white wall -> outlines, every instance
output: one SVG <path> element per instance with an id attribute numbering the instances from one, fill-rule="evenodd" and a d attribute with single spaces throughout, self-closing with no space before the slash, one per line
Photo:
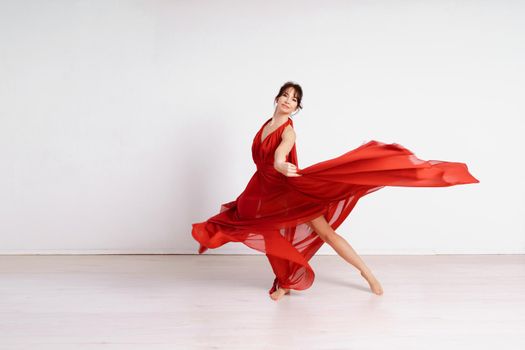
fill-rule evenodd
<path id="1" fill-rule="evenodd" d="M 362 199 L 338 231 L 361 253 L 525 253 L 524 115 L 525 5 L 520 1 L 329 1 L 325 2 L 285 1 L 34 1 L 1 1 L 0 10 L 0 253 L 81 253 L 104 252 L 141 253 L 196 253 L 197 245 L 190 233 L 192 222 L 203 221 L 218 212 L 220 204 L 235 199 L 255 170 L 250 151 L 253 136 L 273 111 L 273 98 L 281 84 L 290 79 L 299 82 L 304 88 L 304 110 L 294 117 L 300 168 L 339 155 L 372 139 L 403 144 L 422 158 L 465 162 L 480 184 L 442 188 L 385 188 Z M 237 242 L 206 253 L 254 252 Z M 335 253 L 326 244 L 320 253 Z"/>

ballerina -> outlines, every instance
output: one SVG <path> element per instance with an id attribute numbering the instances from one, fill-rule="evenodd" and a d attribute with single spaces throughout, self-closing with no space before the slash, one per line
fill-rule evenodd
<path id="1" fill-rule="evenodd" d="M 324 243 L 328 243 L 340 257 L 358 269 L 376 295 L 383 295 L 382 286 L 371 270 L 348 242 L 335 231 L 350 213 L 360 198 L 386 186 L 441 187 L 480 182 L 468 172 L 467 166 L 463 163 L 419 159 L 409 150 L 398 144 L 387 144 L 377 141 L 371 141 L 338 157 L 300 169 L 298 164 L 292 116 L 303 108 L 301 103 L 303 94 L 301 86 L 293 82 L 286 82 L 280 89 L 274 100 L 275 106 L 273 116 L 266 121 L 255 135 L 252 144 L 252 157 L 257 168 L 244 190 L 235 200 L 222 204 L 219 213 L 203 222 L 192 224 L 192 235 L 199 243 L 199 255 L 209 248 L 216 248 L 228 242 L 241 242 L 250 247 L 266 254 L 275 275 L 273 284 L 269 291 L 270 297 L 276 301 L 293 290 L 305 290 L 313 284 L 315 274 L 308 262 Z"/>

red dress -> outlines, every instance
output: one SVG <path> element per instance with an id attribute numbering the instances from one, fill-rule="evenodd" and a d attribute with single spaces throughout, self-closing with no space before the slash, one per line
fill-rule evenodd
<path id="1" fill-rule="evenodd" d="M 425 161 L 417 158 L 412 152 L 398 144 L 387 144 L 372 140 L 338 157 L 315 164 L 299 170 L 295 143 L 285 160 L 296 165 L 299 177 L 288 177 L 275 170 L 273 166 L 275 150 L 280 143 L 283 130 L 289 124 L 294 126 L 291 118 L 261 140 L 262 132 L 270 117 L 262 126 L 253 139 L 252 156 L 257 168 L 243 192 L 233 201 L 222 204 L 219 213 L 203 222 L 192 224 L 192 237 L 201 244 L 197 253 L 202 254 L 209 248 L 217 248 L 229 242 L 241 242 L 249 247 L 266 254 L 276 276 L 269 293 L 280 287 L 304 291 L 312 285 L 315 275 L 308 262 L 324 242 L 307 223 L 322 214 L 334 230 L 346 219 L 360 198 L 385 186 L 440 187 L 480 182 L 469 173 L 466 164 L 433 160 Z"/>

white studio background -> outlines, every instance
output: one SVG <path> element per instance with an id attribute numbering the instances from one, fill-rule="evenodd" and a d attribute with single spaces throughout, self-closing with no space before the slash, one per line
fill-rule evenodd
<path id="1" fill-rule="evenodd" d="M 0 1 L 0 253 L 196 253 L 198 245 L 191 236 L 191 224 L 217 214 L 221 203 L 236 199 L 256 169 L 251 158 L 251 145 L 254 135 L 273 112 L 273 98 L 285 80 L 300 82 L 304 90 L 304 110 L 294 117 L 300 168 L 340 155 L 371 139 L 402 144 L 421 158 L 465 162 L 481 183 L 443 188 L 412 188 L 388 187 L 362 198 L 338 231 L 362 254 L 525 253 L 524 99 L 525 93 L 525 2 L 504 0 L 468 1 L 431 0 L 423 1 L 208 1 L 4 1 Z M 205 254 L 241 253 L 260 254 L 238 243 L 231 243 Z M 319 253 L 336 254 L 326 244 Z"/>

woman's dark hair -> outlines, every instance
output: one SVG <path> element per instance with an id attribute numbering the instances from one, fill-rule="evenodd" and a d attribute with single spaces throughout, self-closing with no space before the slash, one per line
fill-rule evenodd
<path id="1" fill-rule="evenodd" d="M 300 85 L 291 81 L 289 81 L 282 85 L 277 95 L 274 100 L 275 103 L 277 103 L 277 99 L 284 94 L 284 93 L 287 89 L 291 87 L 293 88 L 295 92 L 295 96 L 297 99 L 298 109 L 302 109 L 303 107 L 301 103 L 303 95 L 303 93 L 302 89 Z"/>

